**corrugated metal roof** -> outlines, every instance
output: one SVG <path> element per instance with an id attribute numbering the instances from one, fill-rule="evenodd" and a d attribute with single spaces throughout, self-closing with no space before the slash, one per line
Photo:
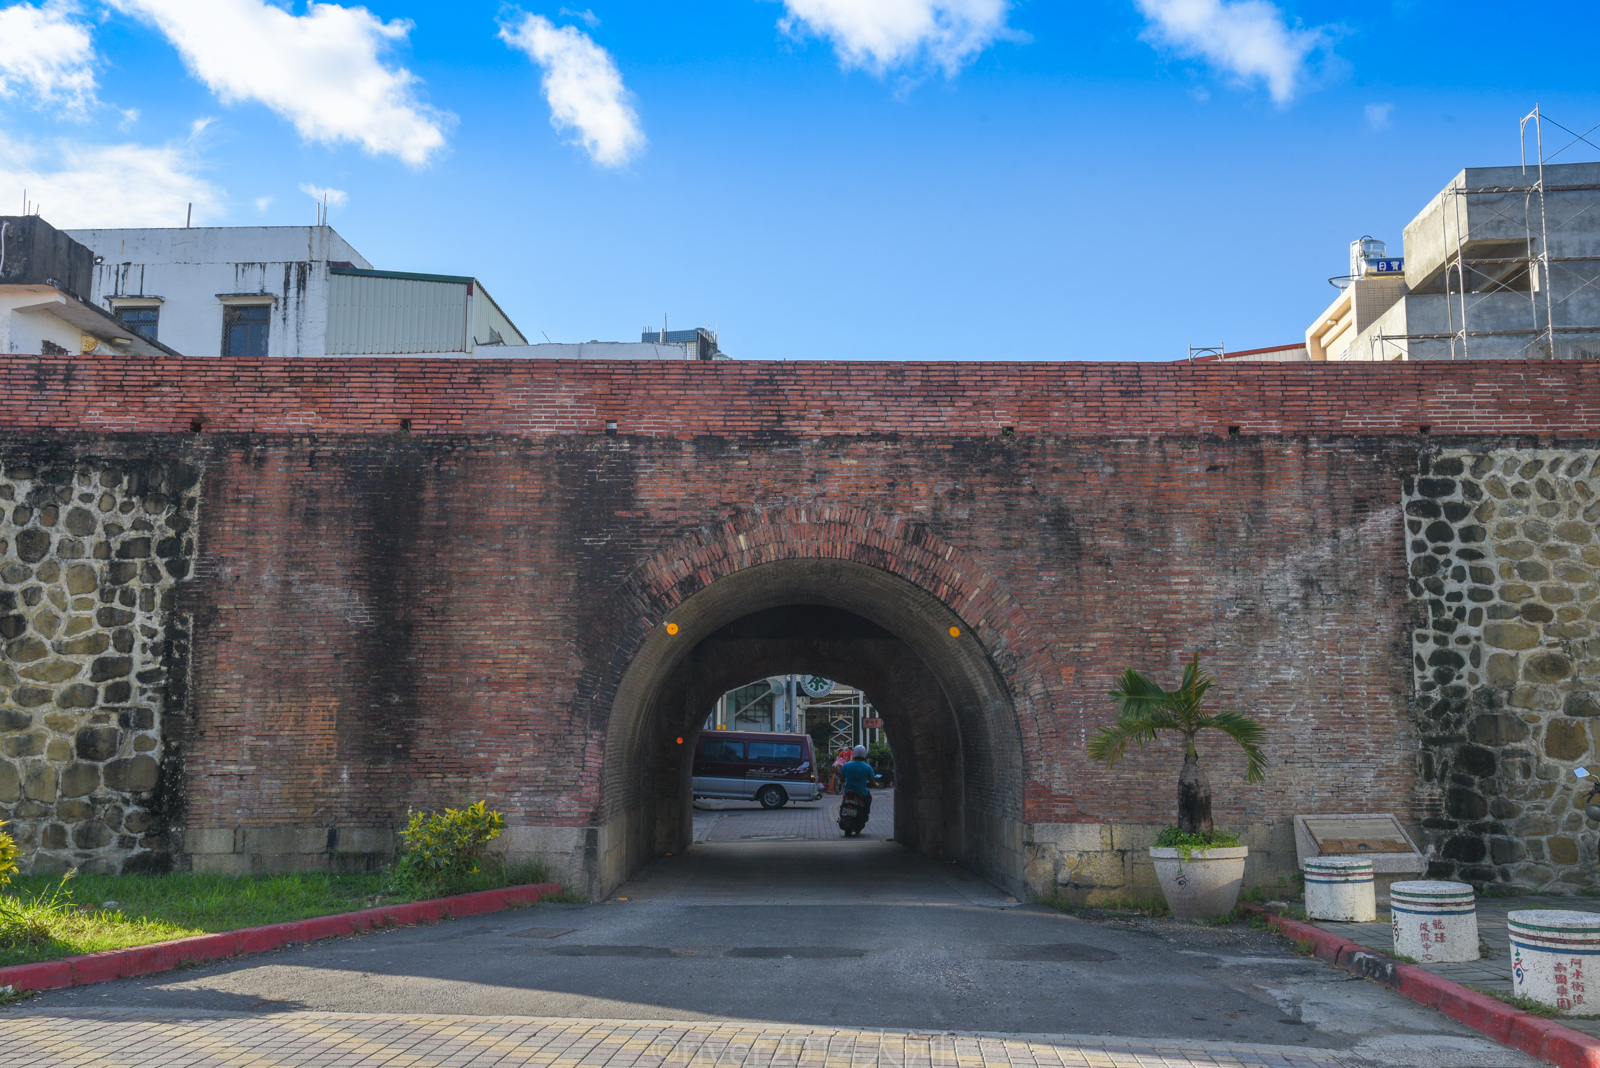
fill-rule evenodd
<path id="1" fill-rule="evenodd" d="M 463 352 L 467 351 L 469 278 L 335 269 L 330 280 L 326 353 L 332 355 L 399 354 L 433 352 Z"/>

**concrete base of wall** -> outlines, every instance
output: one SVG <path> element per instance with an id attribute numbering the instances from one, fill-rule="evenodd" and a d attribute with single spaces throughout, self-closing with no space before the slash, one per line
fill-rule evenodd
<path id="1" fill-rule="evenodd" d="M 1119 899 L 1146 899 L 1160 893 L 1148 848 L 1162 828 L 1162 824 L 1028 824 L 1008 819 L 969 815 L 964 831 L 971 855 L 961 861 L 1003 889 L 1029 897 L 1091 906 Z M 287 872 L 372 870 L 391 862 L 399 841 L 390 829 L 335 827 L 264 827 L 190 828 L 182 832 L 183 851 L 191 871 L 238 875 L 270 874 Z M 593 899 L 615 891 L 647 859 L 636 831 L 644 814 L 620 815 L 602 826 L 508 826 L 492 846 L 509 864 L 537 860 L 547 865 L 550 879 Z M 1293 886 L 1298 867 L 1291 823 L 1247 826 L 1240 837 L 1249 848 L 1244 887 Z"/>
<path id="2" fill-rule="evenodd" d="M 1165 825 L 1157 824 L 1084 823 L 1080 824 L 1023 824 L 1026 855 L 1025 891 L 1032 900 L 1046 899 L 1081 905 L 1093 905 L 1120 900 L 1146 900 L 1161 893 L 1148 849 Z M 1249 848 L 1243 887 L 1294 887 L 1298 866 L 1291 821 L 1251 825 L 1240 831 L 1241 842 Z"/>
<path id="3" fill-rule="evenodd" d="M 190 871 L 234 875 L 253 875 L 313 871 L 349 872 L 375 870 L 391 861 L 396 848 L 396 836 L 391 829 L 338 827 L 254 827 L 208 828 L 189 827 L 175 834 Z"/>

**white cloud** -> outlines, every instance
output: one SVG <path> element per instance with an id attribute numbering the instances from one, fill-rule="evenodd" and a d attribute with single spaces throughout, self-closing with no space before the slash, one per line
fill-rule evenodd
<path id="1" fill-rule="evenodd" d="M 373 154 L 391 154 L 414 166 L 427 162 L 445 143 L 444 129 L 453 119 L 418 102 L 415 92 L 418 79 L 407 68 L 384 63 L 385 50 L 406 40 L 412 24 L 405 20 L 383 21 L 364 8 L 312 2 L 301 16 L 260 0 L 109 0 L 120 9 L 141 16 L 155 25 L 177 48 L 192 72 L 226 103 L 256 100 L 291 121 L 304 139 L 323 143 L 354 142 Z"/>
<path id="2" fill-rule="evenodd" d="M 346 191 L 327 187 L 322 187 L 311 184 L 301 184 L 298 188 L 319 204 L 326 203 L 329 208 L 342 208 L 348 202 L 348 195 Z"/>
<path id="3" fill-rule="evenodd" d="M 582 11 L 561 7 L 558 12 L 559 16 L 574 18 L 582 21 L 592 30 L 598 27 L 601 21 L 590 8 Z"/>
<path id="4" fill-rule="evenodd" d="M 57 103 L 79 113 L 95 100 L 94 54 L 89 28 L 74 17 L 77 8 L 68 0 L 48 0 L 41 6 L 20 2 L 0 9 L 0 98 L 11 98 L 26 89 L 42 103 Z"/>
<path id="5" fill-rule="evenodd" d="M 264 213 L 269 206 L 274 202 L 274 198 L 270 196 L 264 196 L 255 199 L 253 203 L 258 213 Z"/>
<path id="6" fill-rule="evenodd" d="M 1382 131 L 1388 129 L 1391 124 L 1391 116 L 1394 105 L 1390 103 L 1366 105 L 1364 111 L 1367 124 L 1372 131 Z"/>
<path id="7" fill-rule="evenodd" d="M 1292 99 L 1305 78 L 1308 56 L 1324 44 L 1324 31 L 1290 27 L 1282 10 L 1267 0 L 1135 0 L 1151 25 L 1144 35 L 1147 40 L 1202 59 L 1246 81 L 1259 79 L 1265 82 L 1274 101 L 1283 105 Z"/>
<path id="8" fill-rule="evenodd" d="M 831 40 L 844 68 L 860 67 L 880 76 L 893 69 L 914 66 L 927 62 L 952 78 L 960 68 L 998 39 L 1020 37 L 1005 25 L 1011 0 L 783 0 L 788 14 L 778 23 L 783 32 L 802 37 L 806 32 Z"/>
<path id="9" fill-rule="evenodd" d="M 543 68 L 542 88 L 551 109 L 551 123 L 559 130 L 573 128 L 593 161 L 609 167 L 622 166 L 645 146 L 645 138 L 620 74 L 610 55 L 575 27 L 557 27 L 540 15 L 524 14 L 516 24 L 502 22 L 499 36 L 510 46 L 521 50 Z"/>
<path id="10" fill-rule="evenodd" d="M 47 222 L 61 228 L 165 226 L 184 226 L 187 205 L 193 204 L 195 222 L 221 215 L 223 192 L 196 174 L 197 162 L 183 145 L 93 144 L 63 140 L 44 147 L 0 135 L 0 204 L 20 204 L 24 188 Z"/>

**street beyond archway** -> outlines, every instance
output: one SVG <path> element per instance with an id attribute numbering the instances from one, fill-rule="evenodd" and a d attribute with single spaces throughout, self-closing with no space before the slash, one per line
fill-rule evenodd
<path id="1" fill-rule="evenodd" d="M 853 1068 L 951 1068 L 981 1062 L 988 1068 L 1125 1065 L 1533 1066 L 1534 1062 L 1392 992 L 1293 953 L 1281 940 L 1247 926 L 1207 927 L 1136 917 L 1079 918 L 1044 906 L 1020 904 L 966 870 L 880 839 L 706 841 L 651 863 L 611 898 L 588 905 L 552 905 L 320 943 L 167 975 L 48 993 L 0 1012 L 0 1066 L 50 1064 L 333 1066 L 514 1064 L 707 1068 L 821 1068 L 847 1055 Z"/>

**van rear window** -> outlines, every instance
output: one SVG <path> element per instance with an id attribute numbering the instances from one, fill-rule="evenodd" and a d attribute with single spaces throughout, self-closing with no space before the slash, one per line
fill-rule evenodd
<path id="1" fill-rule="evenodd" d="M 718 762 L 744 762 L 744 742 L 734 741 L 713 737 L 702 741 L 701 755 L 703 760 Z"/>
<path id="2" fill-rule="evenodd" d="M 748 747 L 749 755 L 748 760 L 752 763 L 783 766 L 797 766 L 802 763 L 802 746 L 798 743 L 749 742 Z"/>

